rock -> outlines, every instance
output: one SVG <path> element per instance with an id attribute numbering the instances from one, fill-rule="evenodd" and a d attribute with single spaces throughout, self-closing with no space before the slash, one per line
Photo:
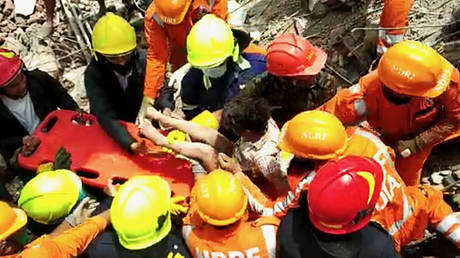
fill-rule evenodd
<path id="1" fill-rule="evenodd" d="M 63 75 L 63 78 L 73 84 L 73 88 L 69 91 L 69 93 L 76 102 L 79 103 L 81 108 L 85 108 L 81 106 L 82 100 L 86 99 L 86 91 L 84 85 L 84 72 L 86 68 L 86 66 L 82 66 L 80 67 L 72 70 L 68 72 Z"/>
<path id="2" fill-rule="evenodd" d="M 15 8 L 13 3 L 12 0 L 6 0 L 5 2 L 5 6 L 4 6 L 2 14 L 3 13 L 6 17 L 10 16 L 14 9 Z"/>
<path id="3" fill-rule="evenodd" d="M 439 174 L 441 173 L 435 172 L 436 173 L 432 173 L 431 177 L 430 175 L 431 181 L 432 183 L 436 185 L 442 185 L 443 177 L 443 176 Z"/>

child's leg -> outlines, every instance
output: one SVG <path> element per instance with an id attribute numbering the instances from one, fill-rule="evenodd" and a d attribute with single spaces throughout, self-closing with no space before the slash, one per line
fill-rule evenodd
<path id="1" fill-rule="evenodd" d="M 146 117 L 151 119 L 155 119 L 165 126 L 175 128 L 189 135 L 192 140 L 202 142 L 212 146 L 221 152 L 229 154 L 232 153 L 233 143 L 226 138 L 226 137 L 222 135 L 216 130 L 198 125 L 189 121 L 174 118 L 163 115 L 162 113 L 152 108 L 148 108 Z"/>
<path id="2" fill-rule="evenodd" d="M 170 144 L 165 136 L 163 135 L 154 128 L 149 121 L 145 120 L 141 129 L 142 134 L 151 140 L 157 145 L 171 149 L 174 151 L 190 158 L 198 160 L 202 162 L 207 171 L 211 171 L 217 168 L 217 151 L 212 147 L 206 144 L 194 142 L 189 142 L 175 141 Z"/>

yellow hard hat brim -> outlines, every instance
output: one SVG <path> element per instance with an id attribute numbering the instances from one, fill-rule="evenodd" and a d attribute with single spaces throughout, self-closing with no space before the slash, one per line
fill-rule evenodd
<path id="1" fill-rule="evenodd" d="M 0 241 L 3 240 L 7 239 L 9 236 L 13 234 L 20 229 L 26 225 L 27 221 L 27 217 L 26 213 L 22 210 L 17 208 L 13 208 L 13 210 L 16 214 L 17 217 L 13 224 L 13 225 L 10 226 L 10 228 L 1 234 L 0 235 Z"/>

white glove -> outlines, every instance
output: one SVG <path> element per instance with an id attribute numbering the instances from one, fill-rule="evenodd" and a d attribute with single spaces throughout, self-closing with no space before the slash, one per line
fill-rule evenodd
<path id="1" fill-rule="evenodd" d="M 71 214 L 66 217 L 65 220 L 73 227 L 74 227 L 80 224 L 85 220 L 91 216 L 91 215 L 99 205 L 99 204 L 100 203 L 95 200 L 88 197 L 86 197 L 81 201 Z"/>
<path id="2" fill-rule="evenodd" d="M 153 105 L 153 99 L 152 99 L 149 97 L 144 96 L 142 100 L 141 106 L 137 115 L 135 124 L 140 126 L 142 123 L 144 119 L 145 114 L 148 107 L 152 107 Z"/>
<path id="3" fill-rule="evenodd" d="M 178 99 L 177 98 L 180 93 L 181 84 L 183 77 L 187 74 L 191 67 L 190 63 L 187 63 L 181 67 L 174 72 L 173 72 L 169 78 L 168 87 L 172 87 L 176 89 L 178 89 L 174 95 L 174 99 Z"/>

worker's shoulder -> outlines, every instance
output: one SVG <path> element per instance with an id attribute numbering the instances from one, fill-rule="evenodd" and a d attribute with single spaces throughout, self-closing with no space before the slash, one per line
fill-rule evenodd
<path id="1" fill-rule="evenodd" d="M 33 69 L 35 70 L 25 71 L 24 73 L 26 76 L 28 80 L 36 80 L 41 81 L 45 79 L 49 79 L 56 80 L 56 79 L 46 72 L 42 71 L 38 69 Z"/>

